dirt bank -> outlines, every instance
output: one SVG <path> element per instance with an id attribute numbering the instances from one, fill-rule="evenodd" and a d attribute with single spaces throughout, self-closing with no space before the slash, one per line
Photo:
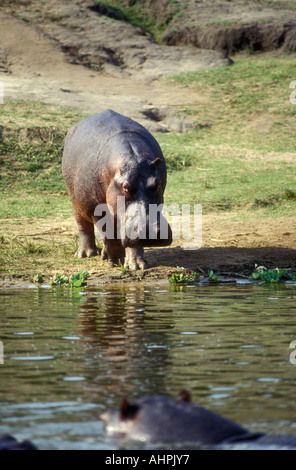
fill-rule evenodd
<path id="1" fill-rule="evenodd" d="M 174 87 L 161 79 L 164 75 L 230 64 L 230 60 L 217 51 L 206 51 L 190 47 L 171 48 L 167 46 L 156 44 L 151 37 L 138 28 L 119 21 L 114 21 L 90 8 L 94 3 L 90 1 L 71 2 L 50 0 L 45 4 L 33 1 L 18 5 L 17 17 L 6 11 L 0 9 L 0 79 L 4 84 L 5 96 L 16 98 L 39 100 L 58 106 L 78 108 L 89 114 L 94 114 L 108 108 L 115 110 L 139 121 L 152 131 L 182 131 L 190 128 L 190 119 L 180 119 L 175 112 L 176 108 L 191 103 L 198 103 L 198 97 L 188 90 Z M 147 113 L 150 109 L 161 109 L 161 119 L 155 119 L 155 114 Z M 27 19 L 22 21 L 19 16 Z"/>
<path id="2" fill-rule="evenodd" d="M 162 43 L 170 45 L 193 45 L 197 47 L 222 51 L 227 54 L 233 54 L 242 50 L 259 51 L 268 51 L 281 48 L 287 51 L 296 51 L 296 10 L 290 2 L 244 1 L 227 2 L 215 1 L 201 1 L 189 0 L 183 14 L 176 17 L 171 21 L 162 38 Z M 188 21 L 183 21 L 185 16 Z"/>
<path id="3" fill-rule="evenodd" d="M 220 215 L 207 215 L 203 216 L 202 244 L 201 249 L 193 250 L 185 250 L 183 240 L 174 240 L 170 247 L 160 249 L 156 248 L 145 250 L 145 255 L 150 267 L 144 271 L 128 272 L 124 273 L 120 267 L 110 268 L 107 262 L 101 260 L 99 256 L 91 259 L 84 259 L 81 265 L 77 266 L 77 261 L 74 257 L 74 250 L 64 255 L 65 261 L 65 267 L 57 266 L 54 247 L 71 239 L 77 234 L 76 224 L 74 218 L 63 220 L 32 219 L 6 220 L 0 220 L 2 234 L 6 237 L 12 237 L 23 243 L 30 241 L 39 246 L 51 244 L 53 248 L 52 255 L 48 257 L 41 254 L 38 258 L 28 255 L 26 262 L 26 275 L 9 275 L 3 272 L 0 276 L 0 286 L 25 286 L 32 282 L 34 275 L 38 272 L 43 275 L 45 283 L 49 283 L 53 276 L 57 273 L 69 275 L 82 267 L 87 269 L 90 274 L 88 286 L 113 283 L 146 281 L 151 282 L 166 281 L 175 272 L 179 272 L 181 267 L 187 272 L 197 271 L 202 275 L 207 275 L 211 269 L 218 274 L 240 274 L 249 275 L 255 269 L 255 264 L 265 266 L 269 268 L 289 268 L 292 272 L 296 272 L 296 217 L 258 220 L 243 222 L 232 222 L 228 219 L 234 214 L 226 214 Z"/>
<path id="4" fill-rule="evenodd" d="M 34 1 L 18 3 L 17 14 L 24 19 L 13 16 L 11 6 L 4 5 L 0 11 L 0 80 L 4 83 L 5 97 L 39 100 L 58 106 L 77 108 L 89 114 L 97 113 L 107 108 L 112 108 L 139 121 L 152 131 L 183 131 L 191 128 L 189 122 L 174 113 L 181 106 L 197 104 L 202 97 L 197 96 L 192 90 L 170 85 L 162 79 L 165 74 L 231 64 L 229 59 L 219 52 L 202 50 L 192 47 L 172 47 L 156 44 L 149 34 L 124 23 L 114 21 L 95 10 L 91 1 L 78 1 L 74 2 L 49 0 L 45 3 Z M 202 248 L 195 251 L 185 251 L 177 239 L 169 248 L 146 250 L 146 256 L 151 267 L 144 272 L 124 273 L 118 268 L 111 269 L 98 258 L 95 263 L 91 260 L 85 260 L 85 266 L 91 273 L 89 284 L 142 280 L 166 280 L 178 266 L 203 273 L 211 269 L 217 272 L 238 272 L 251 271 L 256 263 L 271 267 L 286 267 L 296 271 L 296 218 L 255 220 L 246 222 L 230 222 L 228 213 L 203 216 Z M 74 220 L 45 220 L 1 220 L 1 233 L 13 237 L 21 237 L 41 243 L 51 242 L 56 246 L 66 238 L 78 233 Z M 1 285 L 14 285 L 30 281 L 38 268 L 45 276 L 47 282 L 56 271 L 54 252 L 51 259 L 40 259 L 37 264 L 28 260 L 27 275 L 19 278 L 4 273 L 1 277 Z M 286 21 L 287 9 L 278 10 L 270 4 L 269 8 L 274 18 Z M 226 18 L 234 18 L 238 11 L 235 3 L 227 2 L 228 8 Z M 200 13 L 209 2 L 195 2 L 200 20 L 206 22 L 208 18 Z M 67 264 L 68 273 L 75 271 L 78 264 Z M 211 2 L 212 8 L 217 10 L 216 18 L 220 19 L 218 12 L 219 2 Z M 173 35 L 164 36 L 164 42 L 173 43 Z M 188 15 L 194 2 L 188 2 Z M 213 14 L 208 9 L 208 14 L 213 20 Z M 187 17 L 195 21 L 193 14 Z M 180 16 L 173 21 L 182 21 Z M 250 6 L 252 2 L 243 2 Z"/>

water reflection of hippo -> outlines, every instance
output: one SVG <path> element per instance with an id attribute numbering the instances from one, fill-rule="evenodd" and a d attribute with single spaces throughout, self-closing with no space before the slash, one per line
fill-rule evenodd
<path id="1" fill-rule="evenodd" d="M 191 403 L 190 394 L 186 391 L 182 391 L 177 400 L 161 396 L 153 396 L 144 398 L 134 403 L 130 403 L 124 398 L 119 411 L 112 410 L 105 412 L 101 416 L 107 434 L 134 440 L 162 443 L 192 443 L 207 447 L 226 445 L 234 446 L 243 444 L 247 448 L 283 447 L 296 448 L 296 436 L 269 436 L 262 433 L 251 433 L 245 428 L 208 410 Z"/>
<path id="2" fill-rule="evenodd" d="M 31 441 L 26 440 L 19 442 L 12 436 L 8 434 L 2 434 L 4 435 L 0 435 L 0 450 L 37 450 L 36 446 L 30 442 Z"/>
<path id="3" fill-rule="evenodd" d="M 166 166 L 162 152 L 156 140 L 145 128 L 136 122 L 111 110 L 107 110 L 94 116 L 84 119 L 69 130 L 65 142 L 62 167 L 65 183 L 72 202 L 79 232 L 79 246 L 76 257 L 89 257 L 95 255 L 97 251 L 95 242 L 94 223 L 101 232 L 104 243 L 102 258 L 108 260 L 112 265 L 125 258 L 125 267 L 132 269 L 145 268 L 144 246 L 165 246 L 170 244 L 172 240 L 171 228 L 160 212 L 154 210 L 163 202 L 163 195 L 166 184 Z M 103 204 L 108 204 L 109 212 L 105 213 Z M 149 207 L 154 208 L 153 217 L 149 213 Z M 117 196 L 121 196 L 119 206 Z"/>

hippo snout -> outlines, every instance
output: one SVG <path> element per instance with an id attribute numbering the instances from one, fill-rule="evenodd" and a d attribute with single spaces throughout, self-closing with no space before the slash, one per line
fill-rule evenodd
<path id="1" fill-rule="evenodd" d="M 122 227 L 121 231 L 122 237 L 121 237 L 124 248 L 131 247 L 168 246 L 172 243 L 172 231 L 168 222 L 161 212 L 161 208 L 156 204 L 146 204 L 142 202 L 130 204 L 127 208 L 124 219 L 120 221 Z"/>

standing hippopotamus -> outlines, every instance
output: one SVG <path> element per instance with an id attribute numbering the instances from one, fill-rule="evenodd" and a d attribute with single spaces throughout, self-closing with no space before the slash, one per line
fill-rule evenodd
<path id="1" fill-rule="evenodd" d="M 155 211 L 156 207 L 163 204 L 163 195 L 166 184 L 166 166 L 162 152 L 156 140 L 145 128 L 136 122 L 111 110 L 106 111 L 85 119 L 72 127 L 67 134 L 65 142 L 62 167 L 65 183 L 72 202 L 79 232 L 79 247 L 76 253 L 77 257 L 94 256 L 97 252 L 94 233 L 94 224 L 101 234 L 104 244 L 101 258 L 109 260 L 112 265 L 125 258 L 125 267 L 132 269 L 148 267 L 144 258 L 144 246 L 166 246 L 172 242 L 172 234 L 170 226 L 161 214 L 161 210 Z M 149 215 L 149 209 L 153 208 L 153 221 Z"/>
<path id="2" fill-rule="evenodd" d="M 206 448 L 236 448 L 240 446 L 245 449 L 296 449 L 296 436 L 290 435 L 266 435 L 262 433 L 252 433 L 240 425 L 199 406 L 192 404 L 189 392 L 184 390 L 179 395 L 177 400 L 162 396 L 156 396 L 146 397 L 134 403 L 130 403 L 123 398 L 119 411 L 111 410 L 104 413 L 100 416 L 103 422 L 107 434 L 134 440 L 162 443 L 194 444 Z"/>

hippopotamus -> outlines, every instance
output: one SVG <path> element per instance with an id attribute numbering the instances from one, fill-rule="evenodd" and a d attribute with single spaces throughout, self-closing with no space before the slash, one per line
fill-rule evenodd
<path id="1" fill-rule="evenodd" d="M 37 448 L 34 444 L 27 440 L 25 440 L 20 442 L 15 438 L 9 434 L 2 434 L 4 435 L 0 435 L 0 450 L 37 450 Z"/>
<path id="2" fill-rule="evenodd" d="M 110 410 L 103 413 L 100 417 L 103 422 L 106 433 L 111 436 L 153 443 L 163 443 L 194 444 L 206 448 L 224 448 L 230 446 L 245 445 L 245 448 L 261 448 L 280 447 L 296 449 L 296 436 L 270 436 L 259 432 L 254 434 L 244 427 L 211 411 L 192 403 L 190 393 L 183 389 L 177 399 L 159 395 L 145 397 L 134 403 L 128 402 L 126 398 L 123 399 L 119 410 Z"/>
<path id="3" fill-rule="evenodd" d="M 107 110 L 83 120 L 71 127 L 66 136 L 63 155 L 62 168 L 65 184 L 72 203 L 79 233 L 79 246 L 76 254 L 77 258 L 97 255 L 94 226 L 103 241 L 102 258 L 108 260 L 112 265 L 124 262 L 125 267 L 131 269 L 144 269 L 148 266 L 144 256 L 144 246 L 166 246 L 172 243 L 172 230 L 161 212 L 167 176 L 165 161 L 160 146 L 154 137 L 139 123 L 112 110 Z"/>

